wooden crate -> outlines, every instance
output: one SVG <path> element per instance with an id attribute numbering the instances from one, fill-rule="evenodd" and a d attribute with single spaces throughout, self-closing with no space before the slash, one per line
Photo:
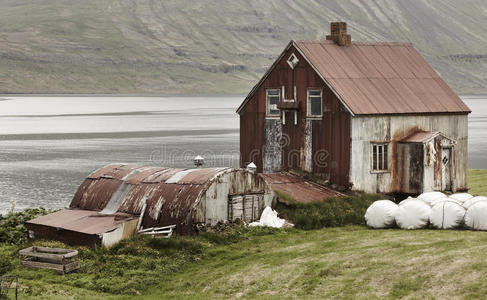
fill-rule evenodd
<path id="1" fill-rule="evenodd" d="M 34 268 L 39 268 L 56 270 L 59 274 L 65 274 L 75 270 L 79 269 L 80 265 L 78 259 L 78 251 L 69 249 L 55 248 L 33 246 L 19 251 L 22 265 Z"/>

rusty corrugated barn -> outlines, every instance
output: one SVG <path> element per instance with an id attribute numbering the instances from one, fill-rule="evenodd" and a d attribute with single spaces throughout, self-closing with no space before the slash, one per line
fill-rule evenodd
<path id="1" fill-rule="evenodd" d="M 467 124 L 469 109 L 410 43 L 352 42 L 344 22 L 331 23 L 331 33 L 326 40 L 312 41 L 291 41 L 237 110 L 240 116 L 240 134 L 241 166 L 254 161 L 259 172 L 270 173 L 291 169 L 299 169 L 311 172 L 339 186 L 369 192 L 414 194 L 429 191 L 457 191 L 467 189 Z M 418 140 L 414 137 L 419 135 L 425 137 Z"/>
<path id="2" fill-rule="evenodd" d="M 240 219 L 249 223 L 259 219 L 264 207 L 272 205 L 274 194 L 270 187 L 259 175 L 245 169 L 225 168 L 209 168 L 179 169 L 120 164 L 112 164 L 98 170 L 89 175 L 80 186 L 74 196 L 69 208 L 25 222 L 35 238 L 52 238 L 71 244 L 103 244 L 108 246 L 123 238 L 132 236 L 138 229 L 176 225 L 176 232 L 186 234 L 193 232 L 197 225 L 214 225 L 220 221 Z"/>

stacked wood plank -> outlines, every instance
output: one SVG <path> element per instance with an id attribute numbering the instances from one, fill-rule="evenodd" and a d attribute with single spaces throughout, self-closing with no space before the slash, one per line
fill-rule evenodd
<path id="1" fill-rule="evenodd" d="M 65 274 L 73 271 L 79 269 L 80 265 L 78 259 L 78 251 L 69 249 L 55 248 L 33 246 L 19 251 L 22 265 L 34 268 L 51 269 L 56 271 L 61 274 Z"/>

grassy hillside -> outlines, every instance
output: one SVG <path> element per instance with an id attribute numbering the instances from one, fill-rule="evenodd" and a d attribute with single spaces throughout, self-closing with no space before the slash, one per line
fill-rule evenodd
<path id="1" fill-rule="evenodd" d="M 246 93 L 291 39 L 321 39 L 328 33 L 330 20 L 348 21 L 353 40 L 412 41 L 432 64 L 459 93 L 485 93 L 487 84 L 487 31 L 485 21 L 487 3 L 481 0 L 465 1 L 446 0 L 390 1 L 303 1 L 295 2 L 274 0 L 204 1 L 108 0 L 65 1 L 53 0 L 0 0 L 0 93 L 195 93 Z"/>
<path id="2" fill-rule="evenodd" d="M 331 298 L 362 299 L 396 299 L 400 297 L 430 299 L 460 298 L 483 299 L 487 296 L 487 283 L 484 276 L 487 258 L 487 232 L 426 230 L 409 231 L 403 230 L 373 230 L 362 227 L 342 227 L 309 231 L 257 229 L 242 232 L 239 236 L 215 234 L 212 238 L 158 240 L 142 239 L 127 242 L 109 251 L 103 250 L 92 251 L 81 248 L 82 272 L 61 276 L 47 270 L 35 271 L 20 267 L 15 256 L 16 247 L 0 245 L 0 253 L 12 261 L 15 269 L 11 271 L 20 276 L 22 299 L 117 299 L 138 296 L 149 299 L 227 299 L 240 297 L 250 299 L 310 298 L 315 299 Z M 58 244 L 46 243 L 51 246 L 63 246 Z"/>
<path id="3" fill-rule="evenodd" d="M 487 196 L 487 170 L 479 169 L 470 169 L 468 174 L 469 192 L 473 195 L 482 195 Z"/>

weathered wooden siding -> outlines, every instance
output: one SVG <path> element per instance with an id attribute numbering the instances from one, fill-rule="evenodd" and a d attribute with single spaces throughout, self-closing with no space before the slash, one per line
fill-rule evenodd
<path id="1" fill-rule="evenodd" d="M 284 169 L 294 169 L 299 168 L 307 171 L 311 171 L 339 185 L 348 186 L 349 182 L 350 158 L 350 115 L 334 94 L 292 45 L 282 57 L 274 69 L 264 81 L 242 111 L 240 117 L 240 132 L 241 166 L 245 167 L 251 160 L 256 163 L 258 172 L 274 172 Z M 296 121 L 294 111 L 286 112 L 285 125 L 278 119 L 266 119 L 266 88 L 281 88 L 285 86 L 284 98 L 289 99 L 294 98 L 294 86 L 296 86 L 297 99 L 299 106 Z M 323 89 L 323 108 L 327 108 L 321 119 L 307 118 L 307 92 L 309 88 Z M 298 58 L 300 63 L 292 70 L 286 61 L 293 52 Z M 274 148 L 276 144 L 281 145 L 280 149 Z"/>
<path id="2" fill-rule="evenodd" d="M 457 191 L 467 189 L 467 164 L 468 114 L 452 114 L 448 115 L 438 114 L 435 115 L 405 115 L 361 116 L 353 117 L 351 122 L 352 128 L 350 179 L 353 184 L 353 189 L 362 191 L 387 193 L 394 192 L 402 192 L 401 181 L 404 172 L 400 163 L 400 158 L 404 155 L 398 147 L 397 142 L 411 133 L 418 130 L 433 131 L 439 131 L 457 142 L 454 148 L 454 185 Z M 390 142 L 388 155 L 389 167 L 388 173 L 371 173 L 371 142 Z M 438 167 L 435 163 L 435 172 Z"/>

